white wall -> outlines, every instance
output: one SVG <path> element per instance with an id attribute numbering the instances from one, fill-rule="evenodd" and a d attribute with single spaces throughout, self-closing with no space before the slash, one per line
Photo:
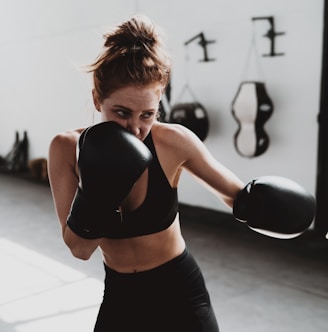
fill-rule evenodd
<path id="1" fill-rule="evenodd" d="M 100 51 L 103 43 L 102 35 L 108 27 L 126 19 L 136 12 L 147 14 L 164 29 L 174 62 L 172 86 L 174 104 L 186 83 L 209 113 L 211 127 L 209 136 L 205 143 L 216 158 L 233 170 L 245 181 L 257 176 L 273 174 L 289 177 L 315 193 L 317 142 L 317 117 L 319 105 L 323 20 L 323 0 L 182 0 L 178 1 L 140 0 L 61 0 L 55 1 L 33 0 L 13 0 L 0 3 L 0 155 L 5 155 L 13 143 L 15 130 L 27 130 L 30 141 L 30 158 L 46 157 L 50 140 L 57 132 L 76 127 L 88 125 L 97 120 L 90 97 L 91 81 L 89 76 L 79 69 L 80 65 L 91 63 Z M 233 136 L 238 127 L 231 114 L 231 103 L 242 80 L 263 78 L 276 108 L 266 127 L 271 140 L 269 148 L 265 154 L 249 159 L 241 157 L 236 151 L 233 144 Z M 258 53 L 268 53 L 269 41 L 261 36 L 270 28 L 267 22 L 259 21 L 254 25 L 250 19 L 257 16 L 274 16 L 277 31 L 287 32 L 284 36 L 276 38 L 276 51 L 286 53 L 280 57 L 259 57 L 262 76 L 251 65 L 245 76 L 245 64 L 254 26 Z M 227 210 L 216 198 L 188 176 L 184 174 L 180 191 L 180 200 L 189 204 L 223 210 Z M 208 46 L 209 56 L 217 61 L 205 63 L 197 61 L 203 57 L 202 49 L 194 42 L 186 48 L 183 43 L 200 32 L 204 32 L 207 39 L 213 39 L 217 42 Z"/>

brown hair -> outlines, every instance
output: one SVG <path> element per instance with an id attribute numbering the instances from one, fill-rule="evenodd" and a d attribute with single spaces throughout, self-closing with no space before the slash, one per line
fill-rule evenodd
<path id="1" fill-rule="evenodd" d="M 157 84 L 162 85 L 164 90 L 169 83 L 171 71 L 171 65 L 169 56 L 166 52 L 160 36 L 154 25 L 145 16 L 135 16 L 118 26 L 112 31 L 104 35 L 105 40 L 104 47 L 104 51 L 100 55 L 95 62 L 87 67 L 88 71 L 93 73 L 94 86 L 97 97 L 100 101 L 108 97 L 110 93 L 126 85 L 142 85 Z"/>

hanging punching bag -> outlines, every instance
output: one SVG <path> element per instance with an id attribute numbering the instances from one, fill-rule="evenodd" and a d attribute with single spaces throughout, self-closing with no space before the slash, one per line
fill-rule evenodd
<path id="1" fill-rule="evenodd" d="M 192 131 L 203 141 L 205 140 L 208 134 L 209 128 L 209 121 L 207 113 L 204 107 L 200 103 L 196 102 L 192 102 L 190 103 L 179 103 L 172 107 L 169 119 L 169 123 L 177 123 L 183 125 Z"/>
<path id="2" fill-rule="evenodd" d="M 266 91 L 265 84 L 261 82 L 246 81 L 241 83 L 237 93 L 232 103 L 232 114 L 238 124 L 238 129 L 234 137 L 235 148 L 239 154 L 245 157 L 254 157 L 263 154 L 267 149 L 269 145 L 269 137 L 264 128 L 265 122 L 269 119 L 273 112 L 274 107 L 272 102 Z"/>

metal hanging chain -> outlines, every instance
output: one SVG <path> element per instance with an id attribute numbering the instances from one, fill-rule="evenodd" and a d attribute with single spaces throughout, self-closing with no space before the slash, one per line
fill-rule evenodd
<path id="1" fill-rule="evenodd" d="M 258 72 L 258 76 L 264 83 L 265 81 L 265 77 L 263 69 L 261 63 L 261 58 L 258 51 L 256 41 L 256 34 L 255 25 L 253 22 L 252 27 L 252 36 L 250 45 L 245 62 L 243 74 L 241 80 L 243 81 L 247 80 L 247 76 L 250 65 L 252 59 L 255 59 L 256 68 Z"/>
<path id="2" fill-rule="evenodd" d="M 177 99 L 177 101 L 181 100 L 183 95 L 187 92 L 190 94 L 193 100 L 193 101 L 197 101 L 197 100 L 193 92 L 190 87 L 189 80 L 189 59 L 188 46 L 186 46 L 185 49 L 185 84 L 182 89 L 182 90 Z"/>

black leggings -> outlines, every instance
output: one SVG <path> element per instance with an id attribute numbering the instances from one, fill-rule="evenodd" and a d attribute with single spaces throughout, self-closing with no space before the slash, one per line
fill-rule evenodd
<path id="1" fill-rule="evenodd" d="M 133 331 L 152 332 L 218 332 L 219 330 L 201 270 L 190 253 L 186 249 L 182 254 L 169 262 L 149 271 L 133 273 L 118 273 L 105 265 L 105 273 L 106 271 L 104 298 L 100 308 L 94 332 L 129 332 Z"/>

